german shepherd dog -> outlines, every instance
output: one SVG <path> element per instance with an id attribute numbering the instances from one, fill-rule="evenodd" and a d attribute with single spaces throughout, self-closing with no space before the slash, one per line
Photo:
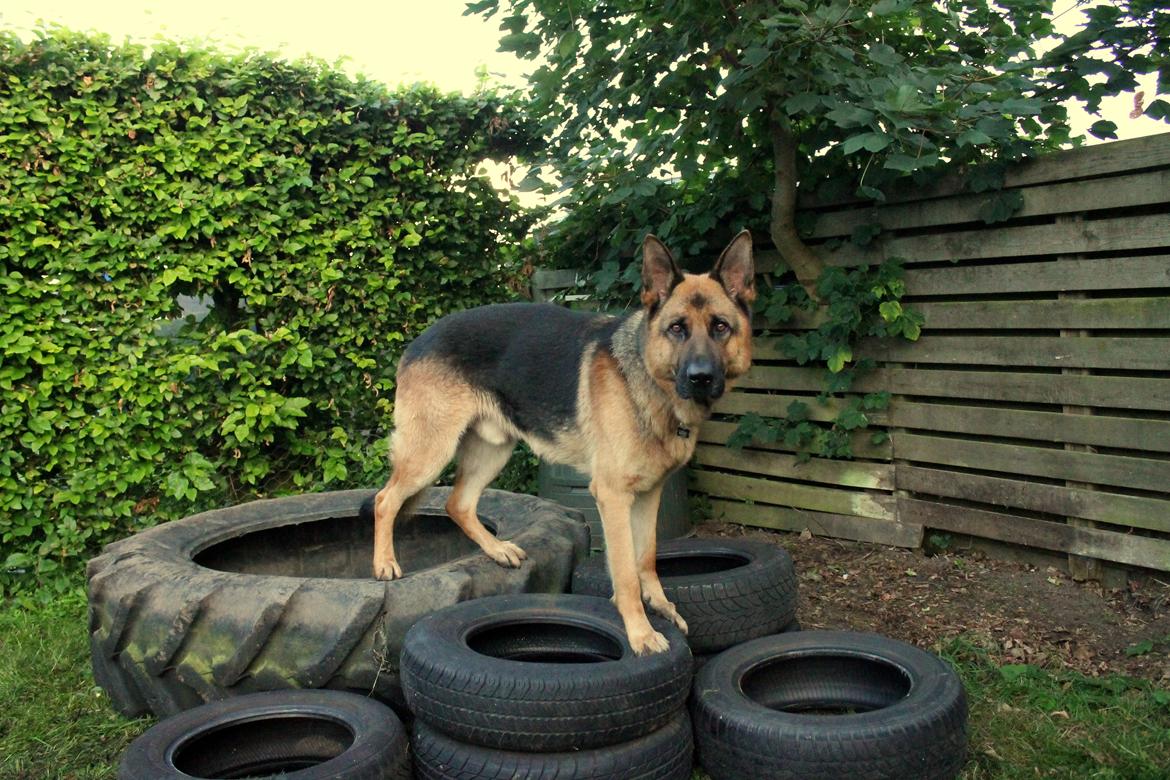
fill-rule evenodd
<path id="1" fill-rule="evenodd" d="M 642 600 L 686 631 L 686 624 L 666 597 L 656 572 L 656 521 L 664 479 L 693 456 L 699 425 L 733 380 L 748 371 L 751 359 L 751 305 L 755 297 L 752 240 L 746 229 L 730 242 L 709 274 L 683 274 L 668 249 L 651 234 L 643 242 L 641 309 L 620 317 L 572 311 L 552 304 L 515 303 L 485 306 L 443 317 L 410 344 L 399 363 L 391 449 L 392 475 L 375 498 L 374 576 L 385 580 L 403 576 L 393 548 L 393 523 L 410 500 L 431 484 L 454 457 L 458 470 L 446 511 L 472 541 L 501 566 L 519 567 L 527 554 L 515 544 L 495 538 L 477 518 L 477 500 L 510 458 L 517 440 L 524 440 L 539 457 L 591 475 L 590 490 L 599 507 L 616 604 L 635 653 L 664 652 L 668 642 L 648 621 Z"/>

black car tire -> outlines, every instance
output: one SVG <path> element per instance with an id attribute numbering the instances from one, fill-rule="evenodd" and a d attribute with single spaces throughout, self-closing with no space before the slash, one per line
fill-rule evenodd
<path id="1" fill-rule="evenodd" d="M 502 567 L 480 552 L 443 512 L 450 488 L 427 490 L 412 517 L 401 520 L 394 536 L 406 577 L 386 583 L 372 578 L 372 516 L 368 514 L 372 490 L 348 490 L 252 502 L 172 521 L 110 545 L 88 565 L 90 649 L 95 678 L 122 714 L 164 716 L 231 695 L 279 689 L 333 688 L 370 694 L 404 710 L 396 665 L 406 631 L 420 617 L 442 607 L 488 594 L 565 591 L 574 565 L 588 551 L 588 532 L 580 514 L 539 498 L 489 490 L 480 501 L 480 514 L 489 529 L 524 548 L 529 556 L 518 569 Z"/>
<path id="2" fill-rule="evenodd" d="M 693 654 L 693 671 L 697 674 L 701 668 L 712 659 L 716 657 L 719 653 L 703 654 L 696 654 Z M 798 620 L 794 619 L 784 626 L 779 633 L 783 633 L 803 630 Z"/>
<path id="3" fill-rule="evenodd" d="M 963 685 L 954 670 L 937 656 L 897 640 L 872 634 L 826 631 L 801 631 L 766 637 L 730 649 L 710 660 L 695 677 L 691 703 L 699 762 L 714 780 L 840 780 L 940 780 L 957 777 L 965 761 L 967 706 Z"/>
<path id="4" fill-rule="evenodd" d="M 278 777 L 294 780 L 410 780 L 412 775 L 407 734 L 397 716 L 387 707 L 371 699 L 338 691 L 281 691 L 247 695 L 203 705 L 162 721 L 133 741 L 120 760 L 118 780 L 189 780 L 193 778 Z"/>
<path id="5" fill-rule="evenodd" d="M 751 639 L 783 631 L 795 616 L 797 604 L 797 580 L 791 556 L 784 549 L 767 543 L 736 539 L 677 539 L 661 542 L 657 549 L 657 567 L 664 592 L 688 625 L 687 641 L 695 654 L 712 654 Z M 572 589 L 574 593 L 608 597 L 613 594 L 604 556 L 592 556 L 577 567 L 573 575 Z"/>
<path id="6" fill-rule="evenodd" d="M 420 720 L 415 721 L 413 741 L 417 777 L 421 780 L 469 780 L 506 778 L 513 780 L 687 780 L 692 776 L 693 746 L 691 726 L 685 711 L 680 711 L 663 727 L 639 738 L 614 745 L 570 752 L 534 753 L 501 750 L 466 744 L 445 735 Z"/>
<path id="7" fill-rule="evenodd" d="M 670 642 L 667 652 L 637 656 L 632 652 L 618 611 L 608 600 L 584 596 L 531 594 L 480 599 L 445 609 L 419 621 L 407 634 L 401 661 L 402 682 L 407 703 L 417 719 L 461 741 L 502 750 L 551 752 L 586 749 L 632 740 L 664 726 L 686 702 L 691 676 L 691 656 L 682 634 L 669 622 L 652 617 L 652 623 Z"/>

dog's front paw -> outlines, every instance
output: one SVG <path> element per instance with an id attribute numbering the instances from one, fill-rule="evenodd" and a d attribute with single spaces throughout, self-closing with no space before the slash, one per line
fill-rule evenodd
<path id="1" fill-rule="evenodd" d="M 394 580 L 403 577 L 403 572 L 396 560 L 391 559 L 384 561 L 374 563 L 374 574 L 377 579 L 382 580 Z"/>
<path id="2" fill-rule="evenodd" d="M 528 556 L 524 550 L 513 543 L 505 541 L 498 541 L 489 548 L 484 548 L 484 552 L 496 562 L 503 566 L 517 569 Z"/>
<path id="3" fill-rule="evenodd" d="M 669 642 L 663 635 L 647 625 L 646 629 L 628 632 L 629 642 L 636 655 L 666 652 L 669 648 Z"/>
<path id="4" fill-rule="evenodd" d="M 651 600 L 650 605 L 657 613 L 670 620 L 677 626 L 685 636 L 688 632 L 688 625 L 671 602 L 664 600 L 657 603 Z"/>

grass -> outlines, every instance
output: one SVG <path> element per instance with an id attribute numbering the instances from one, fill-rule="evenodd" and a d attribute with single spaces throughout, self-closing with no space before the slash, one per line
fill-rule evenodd
<path id="1" fill-rule="evenodd" d="M 85 780 L 114 777 L 118 757 L 133 738 L 150 726 L 150 720 L 130 720 L 114 712 L 106 695 L 94 684 L 89 659 L 84 595 L 76 588 L 60 593 L 41 592 L 0 607 L 0 713 L 0 778 L 7 780 L 37 780 L 55 778 Z"/>
<path id="2" fill-rule="evenodd" d="M 1101 778 L 1115 780 L 1159 780 L 1170 776 L 1170 691 L 1145 681 L 1114 676 L 1093 678 L 1066 672 L 1052 672 L 1025 665 L 997 666 L 975 640 L 953 640 L 938 650 L 958 669 L 966 686 L 970 705 L 969 758 L 962 780 L 1033 778 Z M 84 595 L 75 587 L 35 593 L 0 606 L 0 742 L 0 778 L 6 780 L 61 779 L 95 780 L 114 777 L 119 754 L 151 721 L 126 719 L 114 712 L 107 697 L 94 684 L 89 665 Z M 697 770 L 695 780 L 707 777 Z"/>
<path id="3" fill-rule="evenodd" d="M 969 702 L 969 761 L 961 777 L 965 780 L 982 780 L 986 778 L 1098 778 L 1114 780 L 1160 780 L 1170 776 L 1170 691 L 1146 681 L 1114 675 L 1094 678 L 1071 672 L 1051 672 L 1027 665 L 996 665 L 975 642 L 955 640 L 941 648 L 941 654 L 955 666 L 964 680 Z"/>

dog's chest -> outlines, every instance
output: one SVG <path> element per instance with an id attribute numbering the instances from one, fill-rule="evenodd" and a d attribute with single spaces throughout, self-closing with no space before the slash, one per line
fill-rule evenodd
<path id="1" fill-rule="evenodd" d="M 641 492 L 651 489 L 669 474 L 690 460 L 694 453 L 697 431 L 692 429 L 686 437 L 678 435 L 660 438 L 655 437 L 647 441 L 639 457 L 629 464 L 627 482 L 628 486 L 635 492 Z"/>
<path id="2" fill-rule="evenodd" d="M 673 437 L 668 437 L 664 442 L 663 447 L 664 455 L 672 462 L 668 469 L 672 470 L 688 462 L 694 454 L 696 446 L 698 431 L 697 427 L 687 428 L 680 426 Z"/>

